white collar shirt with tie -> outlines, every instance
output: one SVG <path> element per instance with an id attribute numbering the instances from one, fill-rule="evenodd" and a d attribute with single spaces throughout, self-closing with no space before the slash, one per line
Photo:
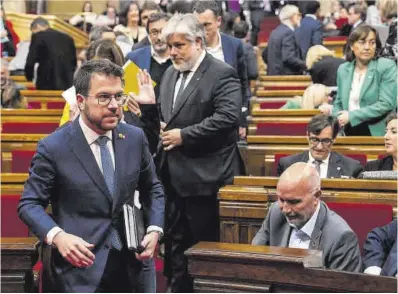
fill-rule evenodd
<path id="1" fill-rule="evenodd" d="M 184 85 L 184 89 L 186 88 L 193 76 L 196 71 L 199 67 L 205 57 L 206 53 L 206 52 L 204 49 L 203 51 L 199 57 L 195 64 L 190 71 L 187 77 Z M 184 73 L 180 72 L 179 77 L 176 83 L 174 91 L 173 102 L 173 107 L 174 109 L 175 102 L 181 85 L 183 74 Z"/>
<path id="2" fill-rule="evenodd" d="M 329 161 L 330 157 L 330 153 L 329 153 L 326 159 L 322 160 L 320 163 L 320 175 L 321 179 L 323 179 L 327 178 L 328 168 Z M 316 160 L 312 157 L 311 152 L 309 152 L 309 158 L 308 163 L 312 164 L 316 169 L 316 165 L 315 162 Z"/>

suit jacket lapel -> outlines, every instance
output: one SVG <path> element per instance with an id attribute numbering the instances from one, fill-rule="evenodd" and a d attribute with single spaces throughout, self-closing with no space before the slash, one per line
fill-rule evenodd
<path id="1" fill-rule="evenodd" d="M 361 88 L 359 101 L 361 102 L 363 98 L 364 94 L 372 83 L 375 76 L 375 73 L 377 65 L 377 61 L 373 60 L 369 62 L 369 64 L 363 84 Z"/>
<path id="2" fill-rule="evenodd" d="M 163 117 L 166 123 L 168 124 L 171 118 L 171 115 L 173 107 L 173 102 L 175 87 L 176 83 L 178 79 L 179 73 L 177 70 L 173 70 L 173 72 L 168 82 L 169 90 L 166 94 L 162 92 L 161 96 L 162 98 L 161 105 L 161 109 Z"/>
<path id="3" fill-rule="evenodd" d="M 231 43 L 230 45 L 226 36 L 222 33 L 220 34 L 221 38 L 221 41 L 222 49 L 224 57 L 225 62 L 230 65 L 233 66 L 233 59 L 231 47 Z"/>
<path id="4" fill-rule="evenodd" d="M 341 166 L 339 157 L 334 153 L 336 152 L 331 152 L 328 165 L 327 178 L 340 178 L 341 176 L 342 168 Z"/>
<path id="5" fill-rule="evenodd" d="M 280 230 L 281 234 L 279 235 L 280 239 L 280 240 L 277 241 L 276 244 L 281 244 L 280 246 L 284 247 L 288 247 L 289 245 L 289 239 L 290 233 L 292 229 L 292 228 L 288 223 L 286 220 Z"/>
<path id="6" fill-rule="evenodd" d="M 123 176 L 126 169 L 126 159 L 125 155 L 127 154 L 127 144 L 124 139 L 124 134 L 120 130 L 119 125 L 113 132 L 113 143 L 115 159 L 115 172 L 116 186 L 113 205 L 113 210 L 118 207 L 123 195 L 120 195 L 121 190 L 121 186 L 123 183 Z"/>
<path id="7" fill-rule="evenodd" d="M 76 118 L 71 127 L 69 134 L 69 138 L 67 139 L 67 143 L 71 148 L 73 152 L 76 156 L 80 162 L 82 166 L 86 171 L 92 180 L 111 203 L 113 202 L 112 196 L 109 191 L 102 173 L 100 169 L 88 143 L 79 124 L 79 118 Z"/>
<path id="8" fill-rule="evenodd" d="M 311 237 L 309 248 L 310 249 L 321 250 L 320 245 L 323 227 L 326 219 L 327 210 L 326 207 L 322 201 L 320 203 L 320 208 L 318 216 Z"/>
<path id="9" fill-rule="evenodd" d="M 342 100 L 343 105 L 343 109 L 348 109 L 349 98 L 350 94 L 353 76 L 355 66 L 353 62 L 352 61 L 346 69 L 346 73 L 344 78 L 346 79 L 345 83 L 343 83 L 342 94 L 341 92 L 341 97 L 345 97 Z"/>

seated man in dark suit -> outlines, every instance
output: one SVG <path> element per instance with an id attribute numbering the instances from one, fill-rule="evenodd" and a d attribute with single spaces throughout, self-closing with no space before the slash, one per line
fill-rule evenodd
<path id="1" fill-rule="evenodd" d="M 329 208 L 320 198 L 322 194 L 320 177 L 315 168 L 307 163 L 299 162 L 288 168 L 281 176 L 277 185 L 277 191 L 278 201 L 271 206 L 265 220 L 253 240 L 251 244 L 318 250 L 322 250 L 323 265 L 327 268 L 356 272 L 361 271 L 361 256 L 357 236 L 343 219 Z"/>
<path id="2" fill-rule="evenodd" d="M 393 276 L 397 276 L 397 220 L 395 220 L 386 226 L 374 228 L 368 235 L 364 246 L 364 273 L 376 275 Z"/>
<path id="3" fill-rule="evenodd" d="M 309 150 L 302 153 L 281 158 L 278 164 L 277 172 L 277 176 L 280 176 L 288 167 L 297 162 L 307 162 L 314 165 L 319 173 L 321 178 L 331 178 L 352 177 L 356 178 L 361 172 L 363 168 L 359 162 L 336 152 L 331 151 L 334 141 L 335 140 L 339 130 L 338 122 L 331 116 L 320 114 L 313 117 L 310 121 L 307 128 L 307 133 L 309 144 Z"/>
<path id="4" fill-rule="evenodd" d="M 296 42 L 294 31 L 299 25 L 300 23 L 301 16 L 297 7 L 293 5 L 286 5 L 281 10 L 279 16 L 281 23 L 277 28 L 273 30 L 269 38 L 267 48 L 264 49 L 263 56 L 264 62 L 267 63 L 267 75 L 301 75 L 306 68 L 304 60 L 301 57 L 300 49 Z"/>

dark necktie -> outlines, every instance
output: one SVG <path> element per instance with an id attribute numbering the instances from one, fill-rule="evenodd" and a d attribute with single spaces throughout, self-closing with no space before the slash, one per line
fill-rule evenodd
<path id="1" fill-rule="evenodd" d="M 104 178 L 109 191 L 115 202 L 115 173 L 113 165 L 112 160 L 111 154 L 106 144 L 109 138 L 105 136 L 100 136 L 96 141 L 100 148 L 101 160 Z M 110 234 L 112 235 L 110 236 L 111 242 L 111 246 L 115 249 L 120 251 L 123 247 L 121 239 L 115 227 L 112 226 Z"/>
<path id="2" fill-rule="evenodd" d="M 185 72 L 181 72 L 182 76 L 181 83 L 177 94 L 174 102 L 173 107 L 173 109 L 177 101 L 180 97 L 182 95 L 183 89 L 184 91 L 186 81 L 188 76 L 190 72 L 191 71 L 183 71 Z"/>

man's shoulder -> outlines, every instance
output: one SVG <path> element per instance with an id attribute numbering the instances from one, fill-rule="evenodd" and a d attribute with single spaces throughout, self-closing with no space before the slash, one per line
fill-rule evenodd
<path id="1" fill-rule="evenodd" d="M 241 40 L 237 38 L 224 33 L 220 33 L 222 39 L 226 40 L 232 44 L 236 46 L 240 46 L 238 45 L 242 44 L 242 41 Z"/>
<path id="2" fill-rule="evenodd" d="M 219 60 L 215 58 L 209 54 L 207 54 L 207 61 L 209 64 L 209 68 L 212 72 L 216 72 L 218 78 L 222 78 L 227 77 L 233 75 L 237 75 L 236 71 L 232 66 L 225 62 Z M 214 80 L 214 76 L 210 77 Z"/>
<path id="3" fill-rule="evenodd" d="M 359 161 L 344 155 L 340 153 L 336 152 L 333 151 L 332 153 L 346 165 L 352 166 L 356 165 L 360 165 L 360 163 Z"/>
<path id="4" fill-rule="evenodd" d="M 287 164 L 292 165 L 293 163 L 300 162 L 305 155 L 306 152 L 309 152 L 307 151 L 304 152 L 287 156 L 280 158 L 280 163 L 283 164 Z"/>

